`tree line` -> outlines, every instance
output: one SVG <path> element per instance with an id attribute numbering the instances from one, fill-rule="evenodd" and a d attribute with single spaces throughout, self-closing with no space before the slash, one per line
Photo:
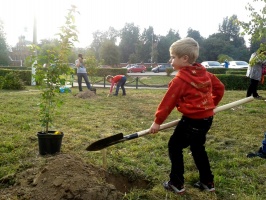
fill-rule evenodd
<path id="1" fill-rule="evenodd" d="M 126 23 L 124 27 L 120 30 L 115 30 L 112 26 L 106 31 L 97 31 L 93 32 L 93 41 L 85 48 L 76 48 L 72 49 L 72 53 L 69 58 L 70 63 L 74 62 L 78 53 L 82 53 L 86 57 L 94 57 L 98 64 L 113 66 L 116 66 L 120 63 L 167 63 L 169 59 L 169 48 L 171 44 L 180 38 L 179 32 L 171 28 L 165 36 L 156 34 L 152 26 L 144 29 L 141 33 L 140 28 L 133 23 Z M 191 37 L 198 41 L 200 48 L 200 54 L 197 62 L 201 62 L 205 60 L 210 60 L 224 62 L 225 59 L 230 60 L 238 60 L 249 61 L 250 55 L 258 49 L 265 39 L 265 33 L 262 37 L 259 30 L 265 30 L 265 26 L 261 25 L 257 27 L 252 26 L 251 22 L 255 22 L 255 18 L 257 22 L 263 23 L 263 13 L 265 9 L 261 9 L 262 15 L 261 17 L 257 12 L 257 15 L 251 15 L 255 12 L 250 3 L 247 9 L 251 12 L 250 16 L 251 18 L 250 22 L 240 22 L 236 15 L 229 17 L 225 17 L 222 22 L 218 25 L 218 31 L 207 38 L 202 37 L 199 31 L 189 28 L 186 37 Z M 4 65 L 8 64 L 8 56 L 7 45 L 5 41 L 3 25 L 0 20 L 0 65 Z M 39 54 L 45 54 L 47 49 L 55 47 L 58 45 L 58 40 L 54 39 L 50 40 L 44 39 L 37 45 L 40 47 Z M 244 35 L 245 34 L 251 35 L 250 44 L 248 48 L 245 42 Z M 245 32 L 240 32 L 242 27 Z M 254 33 L 250 31 L 254 29 Z"/>

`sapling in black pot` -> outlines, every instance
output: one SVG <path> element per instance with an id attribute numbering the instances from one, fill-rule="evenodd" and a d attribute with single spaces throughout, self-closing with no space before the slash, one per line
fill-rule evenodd
<path id="1" fill-rule="evenodd" d="M 45 54 L 37 55 L 33 54 L 31 59 L 35 68 L 35 75 L 33 75 L 37 84 L 41 91 L 40 101 L 39 103 L 40 109 L 39 113 L 41 126 L 42 126 L 42 131 L 38 132 L 40 154 L 51 154 L 45 150 L 40 149 L 47 147 L 47 140 L 41 147 L 40 141 L 40 137 L 47 139 L 48 135 L 53 135 L 56 137 L 63 137 L 63 132 L 59 131 L 50 130 L 54 120 L 55 114 L 55 109 L 60 107 L 62 105 L 63 101 L 62 95 L 59 95 L 61 86 L 65 86 L 67 79 L 65 78 L 73 74 L 73 69 L 69 66 L 68 61 L 68 56 L 70 55 L 72 47 L 74 47 L 73 42 L 78 41 L 77 36 L 76 26 L 74 24 L 75 20 L 74 15 L 77 11 L 75 6 L 72 6 L 67 15 L 65 25 L 60 28 L 60 33 L 57 34 L 59 37 L 58 45 L 47 50 Z M 34 46 L 32 48 L 33 51 L 38 52 L 39 48 L 40 47 Z M 51 149 L 47 151 L 59 151 L 57 146 L 56 149 Z M 59 150 L 60 151 L 61 142 L 60 142 Z"/>

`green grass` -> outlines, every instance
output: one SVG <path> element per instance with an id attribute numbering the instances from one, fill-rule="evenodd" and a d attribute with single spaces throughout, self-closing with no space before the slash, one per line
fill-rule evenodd
<path id="1" fill-rule="evenodd" d="M 266 112 L 266 101 L 255 100 L 236 108 L 224 111 L 215 115 L 213 125 L 207 137 L 206 147 L 215 177 L 216 194 L 200 192 L 192 187 L 193 183 L 198 180 L 198 174 L 189 150 L 184 150 L 186 189 L 186 195 L 180 196 L 166 192 L 162 187 L 162 182 L 168 179 L 170 167 L 167 151 L 168 140 L 173 131 L 173 127 L 154 135 L 150 135 L 115 145 L 107 148 L 107 164 L 109 172 L 123 174 L 131 178 L 138 177 L 151 181 L 151 190 L 133 190 L 125 196 L 125 199 L 169 200 L 176 199 L 191 199 L 262 200 L 266 198 L 265 189 L 266 181 L 266 164 L 265 159 L 257 158 L 247 158 L 246 154 L 251 151 L 256 151 L 259 147 L 264 136 Z M 102 167 L 102 152 L 89 152 L 84 150 L 91 142 L 120 132 L 126 135 L 149 128 L 153 120 L 156 109 L 166 89 L 153 90 L 141 89 L 127 89 L 127 96 L 107 97 L 109 88 L 97 88 L 97 96 L 90 99 L 82 99 L 72 96 L 79 91 L 75 87 L 70 94 L 61 94 L 65 100 L 63 107 L 58 110 L 54 125 L 54 130 L 64 131 L 64 136 L 61 151 L 79 156 L 86 162 Z M 1 138 L 0 143 L 0 178 L 39 164 L 38 143 L 36 134 L 40 129 L 38 118 L 38 105 L 39 91 L 29 86 L 27 91 L 0 91 L 0 108 L 1 112 L 0 119 Z M 244 98 L 246 91 L 226 91 L 225 95 L 220 104 L 221 105 Z M 166 122 L 180 118 L 181 114 L 174 109 Z M 259 91 L 259 95 L 266 96 L 266 91 Z"/>

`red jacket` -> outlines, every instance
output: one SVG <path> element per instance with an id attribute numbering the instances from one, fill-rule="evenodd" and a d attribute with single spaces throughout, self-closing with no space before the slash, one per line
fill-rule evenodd
<path id="1" fill-rule="evenodd" d="M 110 92 L 111 94 L 114 86 L 114 85 L 118 83 L 123 76 L 124 78 L 124 75 L 117 75 L 113 77 L 111 83 Z"/>
<path id="2" fill-rule="evenodd" d="M 154 122 L 158 124 L 162 124 L 174 108 L 174 107 L 185 116 L 190 118 L 197 119 L 206 118 L 214 115 L 213 109 L 216 107 L 222 98 L 224 93 L 224 86 L 222 82 L 214 75 L 208 72 L 201 64 L 196 63 L 192 66 L 182 67 L 168 85 L 168 89 L 164 97 L 159 105 L 155 114 L 155 118 Z"/>

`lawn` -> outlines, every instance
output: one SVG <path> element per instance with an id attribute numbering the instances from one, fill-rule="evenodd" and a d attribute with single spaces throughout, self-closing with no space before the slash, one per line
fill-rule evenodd
<path id="1" fill-rule="evenodd" d="M 247 158 L 246 153 L 258 150 L 264 137 L 266 112 L 266 102 L 261 100 L 256 100 L 235 108 L 221 112 L 215 115 L 213 125 L 207 137 L 206 147 L 215 177 L 216 193 L 212 194 L 200 192 L 191 185 L 198 180 L 198 174 L 189 150 L 184 150 L 186 195 L 180 196 L 165 191 L 162 187 L 162 182 L 168 179 L 170 164 L 167 153 L 167 142 L 173 131 L 173 127 L 154 135 L 149 135 L 109 147 L 106 152 L 107 160 L 107 170 L 111 173 L 116 173 L 149 181 L 150 185 L 149 189 L 134 189 L 125 195 L 124 199 L 170 200 L 175 199 L 189 199 L 264 200 L 266 196 L 265 192 L 266 178 L 266 160 L 259 158 Z M 83 99 L 74 97 L 78 92 L 78 88 L 73 88 L 71 94 L 61 94 L 65 101 L 62 107 L 56 111 L 56 118 L 54 124 L 54 130 L 64 131 L 64 135 L 61 152 L 76 155 L 85 161 L 99 167 L 103 167 L 103 157 L 102 151 L 89 152 L 84 149 L 91 143 L 99 139 L 118 133 L 129 134 L 149 128 L 153 120 L 157 106 L 165 93 L 165 89 L 127 89 L 127 96 L 111 97 L 107 98 L 108 88 L 97 88 L 97 95 L 89 99 Z M 29 87 L 24 91 L 1 91 L 0 96 L 1 104 L 0 127 L 1 131 L 0 150 L 0 178 L 31 167 L 39 164 L 38 143 L 36 134 L 40 129 L 38 118 L 38 105 L 39 91 L 33 87 Z M 227 91 L 220 105 L 235 101 L 245 97 L 245 91 Z M 180 118 L 181 114 L 174 110 L 169 117 L 166 122 Z M 259 91 L 259 95 L 266 96 L 266 91 Z M 0 183 L 2 188 L 6 186 Z"/>

